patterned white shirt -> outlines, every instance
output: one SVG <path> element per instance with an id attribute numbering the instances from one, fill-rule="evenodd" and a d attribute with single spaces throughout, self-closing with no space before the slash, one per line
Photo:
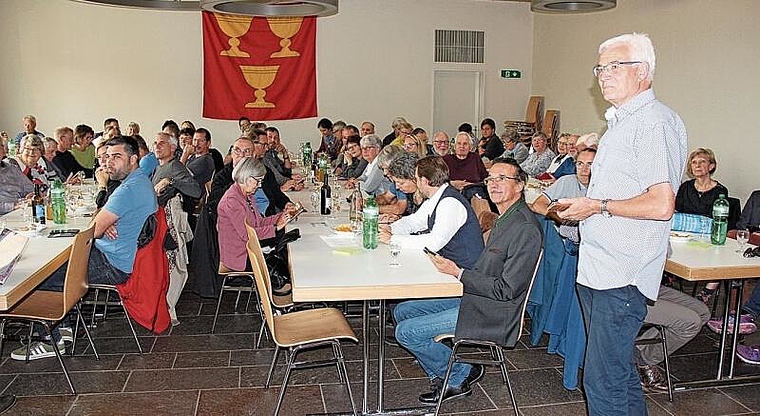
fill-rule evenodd
<path id="1" fill-rule="evenodd" d="M 605 114 L 609 128 L 601 138 L 599 150 L 594 160 L 592 178 L 588 188 L 587 197 L 595 199 L 625 200 L 638 196 L 654 185 L 669 182 L 675 194 L 680 183 L 686 161 L 687 137 L 685 126 L 677 114 L 656 99 L 653 90 L 649 89 L 634 97 L 618 108 L 609 108 Z M 581 239 L 577 283 L 598 290 L 618 288 L 630 285 L 636 286 L 643 295 L 656 301 L 668 247 L 668 239 L 671 221 L 645 220 L 613 216 L 608 218 L 598 214 L 589 217 L 580 223 Z"/>

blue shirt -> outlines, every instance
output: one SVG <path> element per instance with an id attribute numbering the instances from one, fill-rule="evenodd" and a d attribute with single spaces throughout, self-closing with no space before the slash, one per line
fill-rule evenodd
<path id="1" fill-rule="evenodd" d="M 117 239 L 110 239 L 106 237 L 96 239 L 95 246 L 104 254 L 111 265 L 126 273 L 131 273 L 137 249 L 137 240 L 145 221 L 149 216 L 157 211 L 157 201 L 152 183 L 147 175 L 139 168 L 129 174 L 109 198 L 104 208 L 118 217 L 116 227 L 118 235 Z"/>

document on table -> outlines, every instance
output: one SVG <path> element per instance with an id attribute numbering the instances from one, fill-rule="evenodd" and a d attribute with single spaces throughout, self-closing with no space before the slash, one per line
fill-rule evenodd
<path id="1" fill-rule="evenodd" d="M 0 284 L 3 284 L 10 275 L 15 265 L 18 261 L 25 248 L 28 241 L 27 237 L 8 229 L 4 229 L 0 231 Z"/>

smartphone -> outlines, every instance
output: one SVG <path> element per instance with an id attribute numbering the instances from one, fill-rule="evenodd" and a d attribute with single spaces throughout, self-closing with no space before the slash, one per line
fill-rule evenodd
<path id="1" fill-rule="evenodd" d="M 305 208 L 302 206 L 300 206 L 298 210 L 287 220 L 287 223 L 289 223 L 295 220 L 301 213 L 306 212 Z"/>
<path id="2" fill-rule="evenodd" d="M 77 235 L 80 231 L 79 229 L 56 229 L 58 230 L 53 230 L 49 232 L 48 238 L 69 237 L 73 237 Z"/>
<path id="3" fill-rule="evenodd" d="M 434 256 L 438 256 L 438 253 L 429 249 L 430 248 L 424 247 L 423 249 L 424 253 L 430 255 Z"/>
<path id="4" fill-rule="evenodd" d="M 302 183 L 306 181 L 306 177 L 303 177 L 301 178 L 295 182 L 298 184 Z"/>

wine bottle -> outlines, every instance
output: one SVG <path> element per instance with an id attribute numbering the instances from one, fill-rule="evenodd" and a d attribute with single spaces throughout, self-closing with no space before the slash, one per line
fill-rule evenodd
<path id="1" fill-rule="evenodd" d="M 320 213 L 323 215 L 331 215 L 331 189 L 328 182 L 328 174 L 325 173 L 323 177 L 323 184 L 320 190 Z"/>

